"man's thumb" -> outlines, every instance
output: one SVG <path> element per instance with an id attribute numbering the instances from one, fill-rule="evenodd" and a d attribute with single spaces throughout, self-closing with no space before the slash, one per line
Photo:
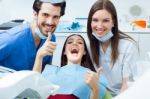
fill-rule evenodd
<path id="1" fill-rule="evenodd" d="M 50 41 L 51 39 L 51 32 L 48 32 L 47 41 Z"/>

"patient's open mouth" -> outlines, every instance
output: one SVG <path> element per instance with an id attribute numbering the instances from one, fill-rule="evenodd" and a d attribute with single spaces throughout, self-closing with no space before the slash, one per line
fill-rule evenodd
<path id="1" fill-rule="evenodd" d="M 78 50 L 76 49 L 72 49 L 71 52 L 73 54 L 78 54 Z"/>

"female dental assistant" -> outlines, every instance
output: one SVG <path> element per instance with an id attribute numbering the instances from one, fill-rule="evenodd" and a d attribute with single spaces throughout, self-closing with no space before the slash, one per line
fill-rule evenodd
<path id="1" fill-rule="evenodd" d="M 132 38 L 118 30 L 118 24 L 117 17 L 117 13 L 115 8 L 111 1 L 107 0 L 99 0 L 95 2 L 90 10 L 88 18 L 87 29 L 87 34 L 89 39 L 90 45 L 91 56 L 93 60 L 97 67 L 102 66 L 103 70 L 102 74 L 103 73 L 107 79 L 108 83 L 108 85 L 107 87 L 113 96 L 115 96 L 126 89 L 128 88 L 127 82 L 132 72 L 132 70 L 131 68 L 135 69 L 136 68 L 132 67 L 136 59 L 136 56 L 138 52 L 138 47 L 137 49 L 136 43 Z"/>

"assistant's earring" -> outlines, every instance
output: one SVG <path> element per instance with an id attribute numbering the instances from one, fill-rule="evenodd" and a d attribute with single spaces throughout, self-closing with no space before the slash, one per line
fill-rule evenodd
<path id="1" fill-rule="evenodd" d="M 112 27 L 114 27 L 114 24 L 112 24 Z"/>
<path id="2" fill-rule="evenodd" d="M 83 55 L 86 55 L 86 53 L 85 51 Z"/>

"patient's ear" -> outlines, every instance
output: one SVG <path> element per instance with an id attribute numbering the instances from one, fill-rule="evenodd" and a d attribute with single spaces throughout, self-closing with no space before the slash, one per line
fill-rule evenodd
<path id="1" fill-rule="evenodd" d="M 62 53 L 65 55 L 66 55 L 66 52 Z"/>

